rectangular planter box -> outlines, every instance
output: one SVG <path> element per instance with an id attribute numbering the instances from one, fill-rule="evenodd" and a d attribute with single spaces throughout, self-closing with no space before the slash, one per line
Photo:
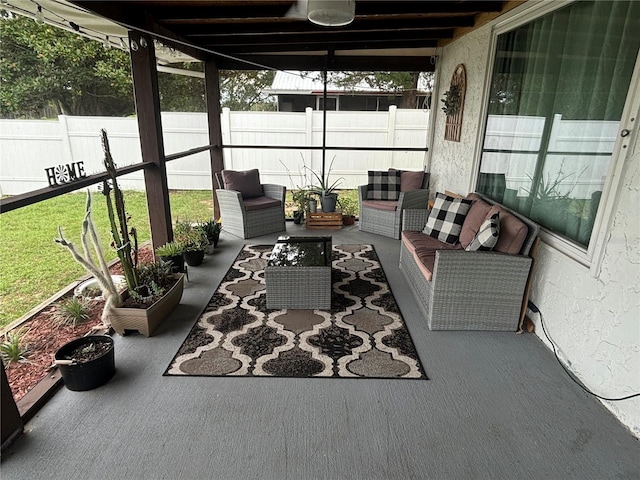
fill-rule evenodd
<path id="1" fill-rule="evenodd" d="M 109 314 L 109 318 L 116 333 L 123 335 L 126 330 L 136 330 L 147 337 L 151 336 L 156 329 L 169 314 L 179 303 L 183 292 L 184 284 L 184 274 L 174 274 L 174 277 L 179 277 L 178 281 L 174 285 L 165 295 L 149 307 L 145 309 L 139 308 L 113 308 Z"/>

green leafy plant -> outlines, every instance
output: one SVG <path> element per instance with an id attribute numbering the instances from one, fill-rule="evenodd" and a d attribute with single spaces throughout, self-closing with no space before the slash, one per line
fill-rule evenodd
<path id="1" fill-rule="evenodd" d="M 169 286 L 174 280 L 171 264 L 160 262 L 143 262 L 137 268 L 137 272 L 142 284 L 147 285 L 154 284 L 162 288 Z"/>
<path id="2" fill-rule="evenodd" d="M 175 241 L 171 241 L 164 244 L 156 248 L 155 251 L 156 255 L 164 257 L 170 257 L 180 255 L 184 253 L 184 246 L 180 243 Z"/>
<path id="3" fill-rule="evenodd" d="M 74 327 L 90 318 L 91 311 L 89 301 L 82 298 L 70 297 L 62 300 L 55 305 L 54 318 L 54 322 L 60 325 L 70 325 Z"/>
<path id="4" fill-rule="evenodd" d="M 456 115 L 460 107 L 461 99 L 461 94 L 460 89 L 458 85 L 451 85 L 449 90 L 443 93 L 444 97 L 441 101 L 443 103 L 442 110 L 447 116 L 452 116 Z"/>
<path id="5" fill-rule="evenodd" d="M 307 203 L 310 197 L 309 191 L 306 189 L 300 189 L 291 191 L 291 196 L 293 201 L 295 205 L 296 210 L 300 212 L 304 212 L 307 207 Z"/>
<path id="6" fill-rule="evenodd" d="M 312 185 L 309 191 L 313 194 L 322 197 L 334 194 L 343 179 L 345 178 L 341 177 L 339 178 L 332 183 L 331 184 L 329 179 L 335 158 L 335 155 L 332 159 L 328 169 L 326 171 L 324 176 L 319 175 L 314 171 L 305 165 L 304 168 L 309 171 L 318 182 L 318 186 Z"/>
<path id="7" fill-rule="evenodd" d="M 184 252 L 204 250 L 209 243 L 207 237 L 201 229 L 197 228 L 197 225 L 187 220 L 181 220 L 177 221 L 174 229 L 175 241 L 184 246 Z"/>
<path id="8" fill-rule="evenodd" d="M 203 231 L 209 240 L 213 239 L 215 235 L 220 233 L 222 226 L 221 219 L 216 220 L 212 219 L 204 222 L 197 223 L 196 227 Z"/>
<path id="9" fill-rule="evenodd" d="M 5 365 L 7 365 L 12 362 L 23 362 L 29 354 L 28 346 L 26 345 L 25 338 L 28 332 L 24 327 L 13 330 L 4 334 L 3 340 L 0 344 L 0 355 Z"/>
<path id="10" fill-rule="evenodd" d="M 341 194 L 340 200 L 339 198 L 338 203 L 342 211 L 343 216 L 357 216 L 359 209 L 359 205 L 358 200 L 353 198 L 349 196 L 342 196 Z"/>

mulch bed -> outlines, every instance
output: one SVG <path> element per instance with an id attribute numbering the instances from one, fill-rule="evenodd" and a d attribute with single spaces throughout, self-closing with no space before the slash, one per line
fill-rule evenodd
<path id="1" fill-rule="evenodd" d="M 53 320 L 55 312 L 55 305 L 50 305 L 22 325 L 29 331 L 24 338 L 30 352 L 25 362 L 18 363 L 11 363 L 5 366 L 6 374 L 16 402 L 20 399 L 49 373 L 53 366 L 54 354 L 61 346 L 70 341 L 90 333 L 94 327 L 101 325 L 101 317 L 105 301 L 92 301 L 90 318 L 74 327 L 69 325 L 58 325 Z M 144 246 L 139 249 L 139 262 L 153 261 L 153 252 L 150 246 Z M 122 274 L 121 265 L 117 263 L 110 268 L 111 274 Z"/>

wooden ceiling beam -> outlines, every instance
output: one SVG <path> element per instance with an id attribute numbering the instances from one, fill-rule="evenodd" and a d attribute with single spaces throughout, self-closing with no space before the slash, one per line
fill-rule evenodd
<path id="1" fill-rule="evenodd" d="M 297 2 L 293 0 L 275 2 L 271 1 L 263 2 L 230 2 L 186 2 L 178 0 L 169 2 L 152 1 L 126 2 L 132 5 L 152 10 L 155 18 L 159 22 L 170 20 L 194 21 L 205 18 L 236 19 L 242 20 L 251 19 L 263 20 L 271 18 L 286 18 L 292 8 Z M 383 15 L 406 15 L 410 16 L 442 14 L 477 14 L 487 12 L 501 12 L 503 1 L 459 0 L 429 1 L 403 0 L 384 1 L 379 0 L 356 0 L 356 17 Z"/>
<path id="2" fill-rule="evenodd" d="M 169 27 L 178 34 L 194 37 L 220 36 L 227 35 L 274 34 L 288 34 L 292 33 L 305 34 L 327 34 L 335 31 L 315 25 L 308 21 L 284 22 L 277 25 L 268 22 L 220 23 L 213 19 L 201 19 L 203 20 L 187 24 L 179 22 L 161 22 L 165 26 Z M 469 15 L 446 18 L 398 19 L 394 18 L 387 20 L 357 20 L 347 26 L 340 28 L 339 31 L 345 33 L 352 33 L 366 31 L 393 30 L 417 30 L 472 27 L 474 23 L 474 17 Z"/>

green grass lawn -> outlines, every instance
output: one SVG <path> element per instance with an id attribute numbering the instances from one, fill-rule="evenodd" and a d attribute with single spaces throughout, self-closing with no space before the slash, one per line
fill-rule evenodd
<path id="1" fill-rule="evenodd" d="M 74 261 L 68 251 L 54 242 L 54 238 L 58 236 L 58 226 L 62 227 L 65 238 L 74 243 L 81 249 L 80 241 L 81 223 L 84 217 L 86 193 L 71 193 L 0 215 L 0 327 L 13 321 L 58 291 L 86 273 L 84 269 Z M 213 217 L 212 196 L 211 191 L 171 191 L 170 196 L 172 218 L 201 221 Z M 150 239 L 146 199 L 145 192 L 126 191 L 125 196 L 126 208 L 131 218 L 129 225 L 137 228 L 140 243 Z M 110 260 L 116 257 L 115 252 L 109 247 L 110 235 L 105 200 L 101 193 L 92 193 L 93 218 L 106 255 Z"/>
<path id="2" fill-rule="evenodd" d="M 83 267 L 76 263 L 67 250 L 53 241 L 58 235 L 58 226 L 62 227 L 64 237 L 81 249 L 80 234 L 85 210 L 86 192 L 64 195 L 0 215 L 0 328 L 16 319 L 86 273 Z M 173 220 L 203 221 L 213 217 L 212 193 L 208 191 L 170 191 L 170 203 Z M 150 239 L 146 199 L 145 192 L 125 191 L 125 204 L 131 219 L 128 226 L 136 227 L 140 244 Z M 105 199 L 100 192 L 92 192 L 93 218 L 108 261 L 117 257 L 110 245 L 110 236 Z M 357 191 L 339 191 L 340 196 L 354 198 L 357 203 Z M 287 192 L 287 216 L 291 216 L 294 206 Z"/>

